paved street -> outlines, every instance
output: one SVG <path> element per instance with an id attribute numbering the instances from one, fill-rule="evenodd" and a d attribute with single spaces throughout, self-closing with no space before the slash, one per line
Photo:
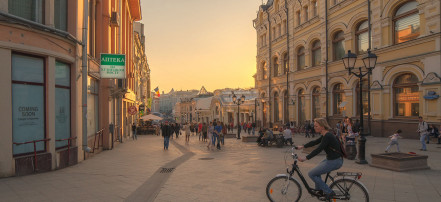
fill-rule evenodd
<path id="1" fill-rule="evenodd" d="M 284 153 L 289 147 L 280 148 L 272 147 L 267 148 L 259 147 L 253 142 L 246 143 L 232 138 L 227 138 L 225 145 L 221 151 L 207 149 L 206 144 L 199 141 L 196 136 L 192 136 L 190 143 L 186 144 L 183 137 L 171 141 L 169 151 L 164 151 L 162 147 L 162 138 L 157 136 L 139 136 L 137 141 L 127 141 L 112 150 L 104 152 L 90 159 L 68 168 L 51 172 L 27 176 L 0 179 L 0 191 L 1 201 L 159 201 L 267 201 L 265 191 L 266 183 L 277 174 L 285 172 Z M 441 146 L 436 144 L 428 144 L 428 151 L 423 153 L 429 155 L 429 161 L 430 170 L 425 170 L 405 172 L 396 172 L 357 164 L 353 161 L 345 160 L 343 167 L 339 171 L 358 171 L 363 173 L 361 180 L 367 187 L 372 201 L 441 201 Z M 388 139 L 368 137 L 367 146 L 367 154 L 383 152 L 386 146 Z M 400 145 L 403 152 L 411 151 L 419 153 L 419 140 L 400 139 Z M 300 165 L 304 175 L 316 164 L 323 159 L 325 155 L 320 155 Z M 310 140 L 297 135 L 294 140 L 297 145 Z M 302 201 L 318 201 L 306 194 L 304 189 Z M 161 173 L 162 168 L 175 168 L 171 172 Z M 370 162 L 370 154 L 366 159 Z"/>

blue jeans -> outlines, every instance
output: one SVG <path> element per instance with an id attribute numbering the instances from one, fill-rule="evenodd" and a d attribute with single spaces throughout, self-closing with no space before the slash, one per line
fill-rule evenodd
<path id="1" fill-rule="evenodd" d="M 224 144 L 224 138 L 225 138 L 223 134 L 219 139 L 220 139 L 220 142 L 223 146 Z"/>
<path id="2" fill-rule="evenodd" d="M 329 160 L 326 159 L 321 162 L 314 168 L 308 173 L 309 176 L 315 184 L 315 189 L 319 190 L 323 190 L 324 193 L 327 194 L 331 193 L 332 191 L 326 183 L 322 180 L 321 175 L 325 174 L 334 170 L 335 170 L 339 169 L 342 165 L 343 163 L 343 159 L 341 158 L 337 158 L 339 159 Z"/>
<path id="3" fill-rule="evenodd" d="M 137 130 L 136 128 L 133 132 L 133 140 L 136 139 L 137 141 L 137 134 L 136 136 Z"/>
<path id="4" fill-rule="evenodd" d="M 216 143 L 219 138 L 217 134 L 215 133 L 213 133 L 212 142 L 213 145 L 216 145 Z"/>
<path id="5" fill-rule="evenodd" d="M 422 135 L 420 136 L 420 140 L 422 144 L 422 148 L 420 149 L 425 150 L 426 150 L 426 138 L 427 134 Z"/>
<path id="6" fill-rule="evenodd" d="M 165 136 L 164 139 L 164 149 L 167 149 L 168 151 L 169 141 L 170 137 L 169 136 Z"/>

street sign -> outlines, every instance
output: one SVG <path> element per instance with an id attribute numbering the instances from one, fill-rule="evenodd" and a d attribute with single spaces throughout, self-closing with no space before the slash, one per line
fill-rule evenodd
<path id="1" fill-rule="evenodd" d="M 126 58 L 125 55 L 115 54 L 109 54 L 101 53 L 101 57 L 100 74 L 101 78 L 122 79 L 126 79 L 125 62 Z"/>
<path id="2" fill-rule="evenodd" d="M 145 106 L 144 105 L 140 105 L 139 107 L 139 111 L 144 111 L 145 110 Z"/>
<path id="3" fill-rule="evenodd" d="M 135 115 L 137 111 L 136 107 L 134 106 L 130 106 L 128 109 L 128 113 L 131 115 Z"/>

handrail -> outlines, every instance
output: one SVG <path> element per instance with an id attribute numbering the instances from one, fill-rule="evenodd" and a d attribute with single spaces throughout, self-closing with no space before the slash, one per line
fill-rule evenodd
<path id="1" fill-rule="evenodd" d="M 71 140 L 78 138 L 76 137 L 69 137 L 71 138 L 60 139 L 55 141 L 65 141 L 67 140 L 68 142 L 68 146 L 67 144 L 68 148 L 68 159 L 67 157 L 68 167 L 70 164 L 70 150 Z"/>
<path id="2" fill-rule="evenodd" d="M 104 129 L 102 129 L 100 130 L 95 133 L 94 142 L 93 149 L 91 153 L 94 153 L 95 149 L 99 149 L 99 142 L 101 137 L 101 143 L 103 147 L 103 135 Z M 97 148 L 95 147 L 96 143 L 97 135 L 98 137 L 98 143 Z"/>
<path id="3" fill-rule="evenodd" d="M 14 144 L 18 146 L 24 144 L 26 144 L 33 143 L 34 149 L 34 166 L 33 170 L 34 172 L 37 171 L 37 160 L 36 143 L 38 142 L 42 142 L 42 141 L 46 142 L 52 139 L 48 138 L 45 138 L 47 139 L 36 140 L 20 143 L 13 142 L 13 144 Z"/>

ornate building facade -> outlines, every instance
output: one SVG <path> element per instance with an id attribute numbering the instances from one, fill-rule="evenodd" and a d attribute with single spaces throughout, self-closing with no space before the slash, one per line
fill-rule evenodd
<path id="1" fill-rule="evenodd" d="M 440 15 L 440 2 L 435 0 L 400 1 L 386 0 L 328 0 L 324 1 L 312 0 L 270 0 L 259 8 L 257 18 L 253 21 L 257 34 L 257 48 L 255 86 L 259 93 L 258 119 L 266 125 L 285 123 L 291 121 L 302 124 L 306 120 L 311 120 L 318 117 L 327 117 L 333 125 L 344 116 L 357 117 L 362 112 L 365 116 L 365 126 L 369 107 L 371 115 L 370 126 L 371 131 L 364 131 L 376 136 L 387 136 L 394 130 L 401 128 L 406 137 L 417 137 L 414 132 L 417 124 L 417 117 L 421 116 L 430 123 L 439 123 L 441 119 L 441 100 L 435 96 L 441 94 Z M 363 79 L 362 92 L 363 112 L 359 110 L 359 84 L 357 76 L 349 75 L 342 62 L 341 58 L 350 50 L 358 56 L 356 67 L 364 66 L 361 59 L 366 55 L 368 49 L 379 57 L 369 83 Z M 371 8 L 371 27 L 368 22 L 368 1 Z M 367 86 L 371 87 L 370 100 L 368 94 Z"/>

